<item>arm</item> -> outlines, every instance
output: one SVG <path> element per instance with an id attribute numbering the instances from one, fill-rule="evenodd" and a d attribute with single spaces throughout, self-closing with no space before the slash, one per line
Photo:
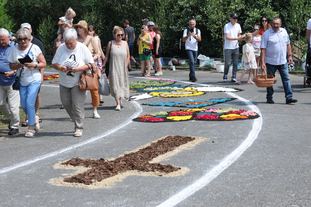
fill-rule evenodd
<path id="1" fill-rule="evenodd" d="M 159 34 L 156 34 L 156 37 L 155 37 L 157 41 L 156 50 L 156 54 L 160 53 L 159 52 L 160 42 L 161 38 Z"/>
<path id="2" fill-rule="evenodd" d="M 101 53 L 99 43 L 99 42 L 94 36 L 91 40 L 92 47 L 94 48 L 94 51 L 95 53 L 93 57 L 95 61 L 96 60 L 101 57 Z"/>
<path id="3" fill-rule="evenodd" d="M 287 44 L 287 50 L 288 62 L 289 64 L 293 64 L 292 52 L 291 45 L 289 44 Z"/>
<path id="4" fill-rule="evenodd" d="M 127 47 L 126 46 L 127 54 L 127 59 L 126 57 L 127 67 L 130 63 L 130 55 L 128 43 L 125 41 L 125 43 Z M 127 71 L 127 68 L 126 69 Z"/>
<path id="5" fill-rule="evenodd" d="M 111 42 L 110 40 L 107 46 L 107 49 L 105 58 L 103 62 L 103 66 L 105 67 L 105 66 L 108 61 L 110 57 L 111 43 Z"/>
<path id="6" fill-rule="evenodd" d="M 266 62 L 265 58 L 266 54 L 266 48 L 261 48 L 261 67 L 264 72 L 266 72 Z"/>
<path id="7" fill-rule="evenodd" d="M 182 41 L 185 42 L 186 42 L 187 38 L 188 38 L 192 35 L 189 35 L 192 33 L 188 32 L 188 34 L 185 32 L 189 31 L 186 29 L 185 31 L 184 29 Z"/>
<path id="8" fill-rule="evenodd" d="M 306 32 L 306 37 L 308 45 L 310 45 L 310 44 L 311 30 L 307 29 Z"/>

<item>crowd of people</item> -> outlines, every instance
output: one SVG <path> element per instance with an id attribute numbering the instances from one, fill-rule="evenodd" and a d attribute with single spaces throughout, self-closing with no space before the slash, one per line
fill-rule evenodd
<path id="1" fill-rule="evenodd" d="M 134 57 L 134 48 L 137 43 L 141 75 L 147 77 L 151 76 L 151 70 L 154 64 L 155 76 L 163 75 L 161 60 L 162 52 L 161 41 L 162 35 L 158 26 L 153 22 L 145 19 L 142 24 L 139 35 L 136 39 L 135 31 L 128 20 L 124 20 L 123 27 L 117 26 L 113 28 L 113 40 L 109 41 L 105 55 L 102 48 L 101 41 L 93 25 L 89 25 L 84 19 L 74 25 L 75 11 L 69 7 L 64 16 L 59 18 L 57 36 L 55 43 L 56 50 L 52 62 L 52 67 L 59 71 L 60 76 L 59 89 L 61 103 L 75 125 L 73 136 L 78 137 L 83 136 L 84 104 L 87 91 L 79 89 L 79 81 L 81 74 L 93 68 L 98 77 L 108 76 L 111 94 L 115 100 L 115 110 L 120 112 L 123 106 L 122 101 L 130 99 L 129 88 L 128 71 L 131 71 L 131 62 L 138 65 Z M 0 103 L 10 118 L 8 135 L 18 135 L 20 122 L 19 109 L 21 105 L 26 115 L 26 119 L 21 123 L 29 127 L 24 136 L 33 138 L 40 129 L 40 119 L 39 115 L 40 101 L 40 90 L 46 65 L 43 43 L 32 35 L 32 26 L 28 23 L 23 23 L 15 35 L 16 41 L 11 41 L 9 31 L 4 28 L 0 28 Z M 286 104 L 298 102 L 293 97 L 288 71 L 288 64 L 293 62 L 289 37 L 286 30 L 282 26 L 281 18 L 275 17 L 270 23 L 266 17 L 262 17 L 259 24 L 254 24 L 254 31 L 244 34 L 238 21 L 238 15 L 234 13 L 230 15 L 230 20 L 224 27 L 224 58 L 225 62 L 223 80 L 228 81 L 229 66 L 233 65 L 232 70 L 231 81 L 235 83 L 241 83 L 245 74 L 249 74 L 247 83 L 251 84 L 259 67 L 269 76 L 275 76 L 276 70 L 280 73 L 285 93 Z M 185 49 L 189 59 L 189 80 L 193 82 L 197 81 L 195 70 L 198 52 L 198 43 L 202 41 L 201 32 L 196 26 L 196 20 L 191 18 L 186 29 L 184 30 L 182 39 L 185 43 Z M 103 101 L 98 89 L 90 90 L 92 101 L 94 119 L 101 119 L 97 109 Z M 240 55 L 239 46 L 241 41 L 245 41 L 242 50 L 242 60 L 245 70 L 237 80 L 237 69 Z M 273 87 L 268 87 L 266 99 L 268 104 L 273 104 Z M 307 28 L 307 40 L 311 42 L 311 20 L 309 20 Z M 19 90 L 14 90 L 13 86 L 17 81 L 20 85 Z"/>

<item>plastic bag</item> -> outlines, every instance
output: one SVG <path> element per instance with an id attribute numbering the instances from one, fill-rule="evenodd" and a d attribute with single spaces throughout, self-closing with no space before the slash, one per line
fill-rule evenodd
<path id="1" fill-rule="evenodd" d="M 99 79 L 99 92 L 101 95 L 108 96 L 110 95 L 110 89 L 109 82 L 107 78 L 106 74 L 102 74 L 100 78 Z"/>

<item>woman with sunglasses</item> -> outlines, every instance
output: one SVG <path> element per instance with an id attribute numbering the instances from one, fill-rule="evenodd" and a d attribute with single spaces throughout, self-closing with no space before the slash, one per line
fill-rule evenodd
<path id="1" fill-rule="evenodd" d="M 124 29 L 116 25 L 113 29 L 113 33 L 114 39 L 108 43 L 106 57 L 104 61 L 104 67 L 109 59 L 109 74 L 108 78 L 109 78 L 110 89 L 111 95 L 115 98 L 116 104 L 116 111 L 121 111 L 121 102 L 122 98 L 129 100 L 129 91 L 128 68 L 127 70 L 130 59 L 129 48 L 127 42 L 123 40 L 124 34 Z"/>
<path id="2" fill-rule="evenodd" d="M 39 120 L 40 119 L 36 118 L 35 107 L 37 96 L 41 84 L 42 78 L 40 70 L 46 67 L 46 61 L 42 52 L 40 48 L 36 45 L 31 43 L 32 36 L 29 30 L 24 28 L 22 28 L 17 31 L 16 36 L 18 44 L 17 46 L 13 48 L 8 58 L 12 70 L 18 70 L 18 74 L 20 77 L 20 89 L 19 89 L 21 101 L 21 105 L 26 114 L 28 118 L 28 128 L 25 134 L 26 137 L 33 137 L 39 129 Z"/>
<path id="3" fill-rule="evenodd" d="M 141 29 L 141 33 L 137 41 L 138 48 L 138 52 L 140 59 L 140 63 L 142 76 L 150 77 L 151 61 L 151 56 L 152 54 L 151 49 L 150 47 L 152 43 L 152 39 L 148 31 L 149 31 L 147 26 L 146 25 L 142 25 Z"/>
<path id="4" fill-rule="evenodd" d="M 268 30 L 271 26 L 269 22 L 269 19 L 267 17 L 263 16 L 262 16 L 260 20 L 260 27 L 258 33 L 259 35 L 263 35 L 266 30 Z"/>

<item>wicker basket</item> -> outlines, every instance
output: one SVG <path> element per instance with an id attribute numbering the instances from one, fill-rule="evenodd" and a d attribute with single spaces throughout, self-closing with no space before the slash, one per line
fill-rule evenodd
<path id="1" fill-rule="evenodd" d="M 276 83 L 276 81 L 275 77 L 267 77 L 266 74 L 257 74 L 254 80 L 255 83 L 257 87 L 269 87 L 274 86 L 272 85 Z"/>

